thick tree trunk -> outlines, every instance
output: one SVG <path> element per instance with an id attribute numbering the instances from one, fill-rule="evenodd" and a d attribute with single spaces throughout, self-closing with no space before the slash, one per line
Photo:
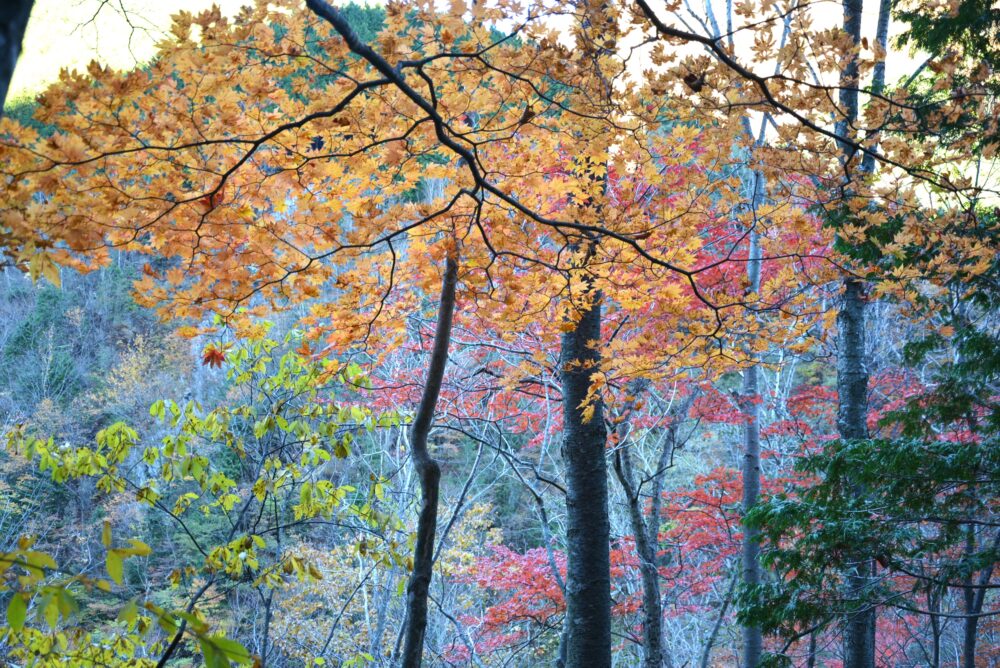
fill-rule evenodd
<path id="1" fill-rule="evenodd" d="M 962 668 L 976 668 L 976 650 L 977 638 L 978 616 L 970 616 L 965 619 L 963 634 Z M 965 591 L 967 601 L 969 597 L 968 590 Z"/>
<path id="2" fill-rule="evenodd" d="M 424 641 L 427 625 L 428 594 L 432 575 L 440 476 L 440 466 L 428 453 L 427 444 L 447 361 L 454 310 L 457 278 L 457 261 L 450 256 L 446 261 L 430 362 L 420 402 L 410 429 L 410 447 L 412 460 L 420 482 L 422 497 L 412 571 L 408 585 L 406 605 L 407 618 L 401 665 L 405 668 L 417 668 L 421 665 Z"/>
<path id="3" fill-rule="evenodd" d="M 0 116 L 2 116 L 14 70 L 22 50 L 23 37 L 33 4 L 33 0 L 6 0 L 0 4 Z"/>
<path id="4" fill-rule="evenodd" d="M 605 457 L 606 431 L 601 398 L 595 398 L 591 418 L 586 420 L 581 404 L 586 400 L 592 377 L 600 360 L 599 344 L 601 337 L 601 293 L 597 291 L 571 331 L 563 333 L 561 347 L 564 424 L 563 456 L 566 480 L 567 528 L 566 548 L 567 552 L 565 654 L 567 668 L 609 668 L 611 664 L 610 601 L 610 572 L 607 470 Z"/>

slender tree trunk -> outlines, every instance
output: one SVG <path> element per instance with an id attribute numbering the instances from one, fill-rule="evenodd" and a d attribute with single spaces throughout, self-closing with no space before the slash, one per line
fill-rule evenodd
<path id="1" fill-rule="evenodd" d="M 743 482 L 743 511 L 745 515 L 758 503 L 761 484 L 759 406 L 756 400 L 758 393 L 758 369 L 755 364 L 744 371 L 742 390 L 743 399 L 744 439 L 744 454 L 742 474 Z M 758 587 L 761 581 L 759 534 L 757 529 L 744 526 L 742 549 L 742 573 L 744 585 L 748 587 Z M 762 633 L 759 627 L 747 626 L 742 628 L 743 646 L 743 668 L 756 668 L 760 663 L 762 651 Z"/>
<path id="2" fill-rule="evenodd" d="M 755 506 L 759 498 L 761 482 L 760 450 L 759 370 L 755 363 L 743 371 L 740 406 L 743 419 L 744 456 L 742 470 L 743 495 L 742 502 L 744 516 Z M 759 529 L 744 526 L 742 545 L 742 577 L 744 585 L 751 588 L 759 586 L 761 579 Z M 753 626 L 745 626 L 742 630 L 744 668 L 756 668 L 760 663 L 763 645 L 761 628 Z M 750 293 L 758 293 L 760 289 L 760 263 L 759 240 L 756 232 L 751 230 L 748 268 Z M 755 207 L 759 196 L 759 177 L 755 173 L 752 199 Z"/>
<path id="3" fill-rule="evenodd" d="M 932 633 L 932 663 L 931 668 L 940 668 L 940 655 L 942 631 L 939 617 L 935 614 L 930 615 L 930 621 Z M 927 594 L 928 606 L 928 610 L 933 613 L 938 612 L 940 607 L 939 603 L 942 590 L 935 585 L 929 585 Z"/>
<path id="4" fill-rule="evenodd" d="M 601 397 L 596 397 L 591 405 L 594 413 L 586 420 L 581 404 L 586 400 L 592 377 L 600 360 L 599 344 L 601 339 L 601 292 L 590 292 L 591 303 L 585 307 L 573 329 L 563 334 L 561 344 L 564 427 L 563 457 L 566 477 L 567 531 L 567 552 L 565 652 L 567 668 L 610 668 L 611 662 L 610 607 L 610 531 L 608 513 L 607 467 L 605 458 L 606 434 Z"/>
<path id="5" fill-rule="evenodd" d="M 639 561 L 642 587 L 643 609 L 642 626 L 643 668 L 662 668 L 663 662 L 662 639 L 662 608 L 655 545 L 650 542 L 647 524 L 643 515 L 641 499 L 634 475 L 629 448 L 625 446 L 616 451 L 615 464 L 615 471 L 625 493 L 627 502 L 630 523 L 636 544 L 636 550 Z"/>
<path id="6" fill-rule="evenodd" d="M 841 438 L 846 441 L 867 438 L 867 394 L 868 376 L 865 358 L 864 286 L 860 281 L 849 279 L 845 281 L 841 308 L 838 314 L 838 390 L 839 394 L 838 427 Z M 874 668 L 874 638 L 875 608 L 865 601 L 872 572 L 871 560 L 868 555 L 856 554 L 847 574 L 847 594 L 851 608 L 845 621 L 844 632 L 844 668 Z"/>
<path id="7" fill-rule="evenodd" d="M 698 393 L 698 389 L 693 389 L 669 409 L 670 419 L 657 462 L 657 467 L 651 476 L 652 480 L 649 519 L 646 523 L 646 543 L 652 547 L 653 563 L 658 575 L 658 570 L 661 563 L 659 556 L 659 538 L 663 485 L 666 471 L 671 464 L 673 454 L 679 445 L 678 438 L 680 426 L 685 419 L 692 404 Z M 672 668 L 673 664 L 672 648 L 665 637 L 662 621 L 662 597 L 659 597 L 659 582 L 657 578 L 658 611 L 661 629 L 660 642 L 660 652 L 664 668 Z"/>
<path id="8" fill-rule="evenodd" d="M 14 70 L 22 50 L 23 37 L 33 4 L 33 0 L 4 0 L 0 5 L 0 116 L 2 116 Z"/>
<path id="9" fill-rule="evenodd" d="M 864 284 L 853 277 L 844 279 L 844 291 L 838 319 L 838 431 L 843 440 L 867 439 L 867 407 L 868 375 L 865 358 Z M 873 569 L 869 555 L 855 554 L 846 578 L 847 594 L 851 608 L 844 623 L 844 668 L 874 668 L 875 646 L 875 608 L 864 602 Z M 837 133 L 846 139 L 856 140 L 855 124 L 859 116 L 859 63 L 855 56 L 847 60 L 841 75 L 839 100 L 843 118 L 838 124 Z M 854 46 L 860 46 L 863 0 L 843 0 L 843 27 Z M 859 171 L 852 166 L 857 158 L 853 149 L 845 142 L 841 144 L 844 155 L 844 168 L 849 180 Z M 845 186 L 845 198 L 849 198 L 853 189 L 849 182 Z"/>
<path id="10" fill-rule="evenodd" d="M 963 627 L 962 658 L 962 668 L 975 668 L 976 635 L 979 618 L 975 616 L 976 598 L 976 590 L 973 586 L 974 573 L 968 572 L 963 579 L 962 593 L 963 597 L 965 617 Z M 965 558 L 969 559 L 975 554 L 975 529 L 973 525 L 967 525 L 965 529 L 966 534 L 965 549 Z"/>
<path id="11" fill-rule="evenodd" d="M 642 506 L 641 486 L 637 482 L 631 455 L 632 442 L 629 436 L 629 422 L 627 418 L 635 408 L 636 400 L 632 399 L 626 402 L 623 413 L 626 418 L 616 429 L 622 429 L 622 437 L 619 441 L 614 460 L 615 472 L 625 494 L 631 528 L 635 539 L 637 556 L 639 560 L 643 602 L 642 613 L 642 626 L 643 668 L 663 668 L 662 631 L 662 610 L 657 559 L 656 536 L 651 537 Z M 628 387 L 628 394 L 636 399 L 648 385 L 647 380 L 633 380 Z M 652 520 L 658 523 L 658 517 Z"/>
<path id="12" fill-rule="evenodd" d="M 964 621 L 963 636 L 963 647 L 962 668 L 976 668 L 976 652 L 978 629 L 978 624 L 984 605 L 986 592 L 989 587 L 994 567 L 990 564 L 979 573 L 978 579 L 970 572 L 965 579 L 963 590 L 964 605 L 966 617 Z M 976 550 L 975 526 L 971 524 L 967 526 L 967 534 L 966 551 L 969 558 L 974 557 Z M 1000 544 L 1000 532 L 993 541 L 992 549 L 995 551 Z"/>
<path id="13" fill-rule="evenodd" d="M 711 655 L 722 626 L 725 616 L 732 601 L 735 588 L 738 582 L 738 578 L 734 576 L 731 579 L 722 603 L 721 608 L 708 638 L 703 649 L 700 664 L 701 668 L 710 668 Z"/>
<path id="14" fill-rule="evenodd" d="M 976 650 L 977 638 L 978 616 L 968 612 L 966 613 L 971 615 L 964 620 L 963 639 L 962 668 L 976 668 Z M 971 606 L 967 605 L 970 598 L 970 592 L 966 587 L 964 594 L 967 603 L 966 608 L 967 612 Z"/>
<path id="15" fill-rule="evenodd" d="M 430 455 L 427 445 L 447 360 L 455 303 L 457 276 L 457 260 L 450 256 L 446 261 L 432 351 L 422 395 L 410 431 L 410 447 L 413 464 L 419 478 L 422 496 L 412 570 L 407 590 L 407 618 L 401 665 L 405 668 L 420 668 L 426 630 L 429 588 L 432 576 L 440 476 L 440 466 Z"/>
<path id="16" fill-rule="evenodd" d="M 272 609 L 274 590 L 270 589 L 265 600 L 265 614 L 261 645 L 261 665 L 266 667 L 268 664 L 268 656 L 270 649 L 269 637 L 272 618 Z"/>
<path id="17" fill-rule="evenodd" d="M 815 631 L 810 633 L 809 642 L 809 647 L 806 668 L 815 668 L 816 663 L 817 645 L 817 635 Z"/>

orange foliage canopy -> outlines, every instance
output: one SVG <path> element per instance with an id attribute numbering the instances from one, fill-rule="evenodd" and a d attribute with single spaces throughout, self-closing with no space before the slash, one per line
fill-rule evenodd
<path id="1" fill-rule="evenodd" d="M 830 278 L 829 237 L 806 207 L 831 198 L 823 192 L 841 168 L 832 139 L 779 126 L 778 149 L 757 149 L 734 105 L 762 105 L 736 74 L 696 58 L 681 65 L 704 64 L 701 90 L 693 91 L 660 43 L 649 57 L 654 68 L 639 77 L 628 64 L 631 51 L 616 46 L 643 29 L 634 8 L 608 3 L 584 8 L 574 30 L 560 30 L 542 6 L 455 4 L 441 13 L 429 3 L 388 7 L 385 28 L 373 43 L 428 108 L 348 50 L 343 39 L 295 1 L 259 2 L 229 22 L 216 8 L 196 16 L 180 13 L 153 63 L 127 73 L 92 65 L 86 74 L 68 73 L 41 97 L 36 119 L 55 131 L 42 133 L 4 119 L 0 124 L 10 206 L 2 218 L 18 260 L 34 262 L 36 274 L 57 263 L 91 266 L 116 248 L 155 255 L 136 286 L 141 303 L 197 327 L 210 312 L 252 336 L 254 316 L 304 302 L 301 323 L 338 350 L 372 340 L 389 350 L 405 337 L 405 315 L 423 309 L 447 254 L 461 258 L 460 312 L 468 325 L 512 336 L 537 322 L 542 342 L 552 342 L 587 299 L 579 286 L 601 289 L 614 305 L 611 322 L 629 320 L 634 335 L 616 338 L 607 356 L 610 374 L 654 376 L 665 359 L 707 365 L 722 336 L 742 340 L 733 356 L 754 356 L 769 340 L 794 338 L 813 322 L 806 288 Z M 746 239 L 751 228 L 759 234 L 766 268 L 759 295 L 745 286 Z M 753 207 L 747 206 L 747 169 L 756 170 L 777 195 Z M 841 230 L 849 238 L 886 214 L 857 208 L 858 225 Z M 806 86 L 800 99 L 818 115 L 829 111 Z M 745 318 L 745 308 L 777 310 L 782 318 Z M 475 158 L 472 165 L 448 147 L 454 144 Z M 896 206 L 917 206 L 904 192 Z M 830 52 L 845 46 L 830 38 Z"/>

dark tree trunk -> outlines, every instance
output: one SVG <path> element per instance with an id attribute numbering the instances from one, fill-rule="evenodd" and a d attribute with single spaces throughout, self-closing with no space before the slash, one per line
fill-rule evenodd
<path id="1" fill-rule="evenodd" d="M 420 668 L 427 625 L 428 594 L 432 575 L 440 476 L 440 467 L 428 452 L 427 444 L 446 366 L 454 311 L 457 277 L 457 261 L 450 256 L 446 261 L 430 362 L 419 405 L 410 429 L 410 447 L 413 464 L 420 481 L 422 497 L 413 562 L 413 568 L 407 588 L 405 636 L 401 664 L 405 668 Z"/>
<path id="2" fill-rule="evenodd" d="M 928 610 L 932 613 L 930 617 L 930 621 L 932 633 L 932 645 L 931 668 L 940 668 L 941 639 L 942 633 L 940 619 L 937 614 L 933 614 L 938 612 L 940 608 L 940 597 L 943 591 L 935 585 L 930 585 L 927 592 Z"/>
<path id="3" fill-rule="evenodd" d="M 567 532 L 566 545 L 567 555 L 565 653 L 567 668 L 609 668 L 611 664 L 610 601 L 610 573 L 607 469 L 605 457 L 606 433 L 601 397 L 594 398 L 592 415 L 586 420 L 581 404 L 586 400 L 592 377 L 600 361 L 601 319 L 601 293 L 590 293 L 591 303 L 584 307 L 574 328 L 562 335 L 561 356 L 564 421 L 564 440 L 562 450 L 566 476 Z"/>
<path id="4" fill-rule="evenodd" d="M 962 668 L 975 668 L 976 639 L 978 620 L 976 613 L 976 606 L 977 592 L 973 585 L 974 574 L 970 571 L 963 579 L 962 596 L 963 594 L 964 609 L 966 616 L 964 620 L 963 631 L 962 656 Z M 968 560 L 974 555 L 976 547 L 975 526 L 967 525 L 966 530 L 965 556 Z"/>
<path id="5" fill-rule="evenodd" d="M 978 620 L 978 616 L 971 615 L 965 619 L 963 633 L 962 668 L 976 668 L 976 651 Z M 966 602 L 970 600 L 970 591 L 966 588 L 965 593 Z M 967 611 L 971 607 L 967 605 Z"/>
<path id="6" fill-rule="evenodd" d="M 986 593 L 992 580 L 993 564 L 980 571 L 978 579 L 971 571 L 966 577 L 962 589 L 966 617 L 964 621 L 963 640 L 962 668 L 976 668 L 976 652 L 978 628 L 978 623 L 983 611 Z M 966 527 L 967 534 L 966 553 L 968 558 L 973 558 L 976 553 L 976 543 L 975 526 L 971 524 Z M 992 550 L 996 550 L 1000 543 L 1000 532 L 993 541 Z"/>
<path id="7" fill-rule="evenodd" d="M 840 437 L 845 440 L 867 439 L 867 394 L 868 376 L 865 360 L 864 287 L 860 281 L 849 279 L 845 281 L 842 305 L 838 317 L 838 385 L 839 401 L 837 422 Z M 868 555 L 855 554 L 847 575 L 847 594 L 851 608 L 844 625 L 844 652 L 845 668 L 874 668 L 874 636 L 875 608 L 865 601 L 872 572 L 872 563 Z"/>
<path id="8" fill-rule="evenodd" d="M 815 631 L 810 633 L 809 642 L 809 647 L 806 668 L 815 668 L 817 655 L 817 635 Z"/>
<path id="9" fill-rule="evenodd" d="M 838 319 L 838 389 L 839 402 L 837 419 L 839 435 L 844 440 L 867 439 L 867 407 L 868 376 L 865 359 L 864 284 L 851 276 L 844 280 L 844 292 Z M 846 578 L 847 595 L 850 609 L 844 622 L 844 668 L 874 668 L 875 646 L 875 608 L 864 602 L 872 573 L 872 563 L 869 555 L 854 554 Z M 859 116 L 859 65 L 856 56 L 847 60 L 841 75 L 839 101 L 843 116 L 837 127 L 838 134 L 847 140 L 840 145 L 844 153 L 844 167 L 849 181 L 845 186 L 845 198 L 849 198 L 852 191 L 850 181 L 857 170 L 851 165 L 857 157 L 849 142 L 856 139 L 855 123 Z M 854 45 L 860 45 L 863 0 L 843 0 L 843 28 Z"/>
<path id="10" fill-rule="evenodd" d="M 33 0 L 4 0 L 0 5 L 0 116 L 2 116 L 14 70 L 22 50 L 23 37 L 33 4 Z"/>

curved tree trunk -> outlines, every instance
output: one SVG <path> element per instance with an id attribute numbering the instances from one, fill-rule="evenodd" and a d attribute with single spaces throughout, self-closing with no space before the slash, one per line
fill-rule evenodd
<path id="1" fill-rule="evenodd" d="M 669 418 L 656 469 L 651 475 L 639 472 L 639 476 L 651 482 L 649 515 L 647 519 L 642 510 L 643 505 L 640 487 L 636 482 L 637 476 L 632 462 L 630 448 L 621 441 L 615 457 L 615 472 L 626 497 L 631 528 L 635 537 L 637 555 L 639 559 L 643 601 L 643 668 L 668 668 L 673 665 L 672 656 L 665 642 L 663 628 L 663 609 L 659 579 L 659 558 L 658 553 L 660 518 L 664 472 L 669 468 L 672 455 L 678 444 L 678 430 L 696 395 L 694 390 L 667 410 Z M 636 397 L 646 387 L 645 383 L 630 384 L 629 394 Z M 630 403 L 625 410 L 629 412 L 634 408 Z"/>
<path id="2" fill-rule="evenodd" d="M 420 481 L 422 497 L 412 571 L 407 589 L 406 610 L 407 618 L 401 665 L 405 668 L 420 668 L 427 623 L 428 593 L 432 575 L 440 475 L 440 466 L 428 453 L 427 444 L 446 365 L 454 310 L 457 278 L 457 261 L 450 256 L 446 261 L 430 362 L 419 405 L 410 429 L 410 447 L 413 464 Z"/>
<path id="3" fill-rule="evenodd" d="M 607 466 L 605 458 L 606 432 L 601 398 L 597 397 L 591 405 L 593 411 L 588 420 L 581 405 L 587 398 L 592 376 L 600 360 L 599 343 L 601 339 L 601 292 L 597 291 L 587 295 L 593 299 L 584 309 L 574 327 L 562 335 L 561 352 L 564 422 L 563 456 L 566 480 L 567 529 L 566 546 L 567 555 L 565 653 L 567 668 L 609 668 L 611 664 L 610 601 L 610 530 L 608 514 Z"/>

